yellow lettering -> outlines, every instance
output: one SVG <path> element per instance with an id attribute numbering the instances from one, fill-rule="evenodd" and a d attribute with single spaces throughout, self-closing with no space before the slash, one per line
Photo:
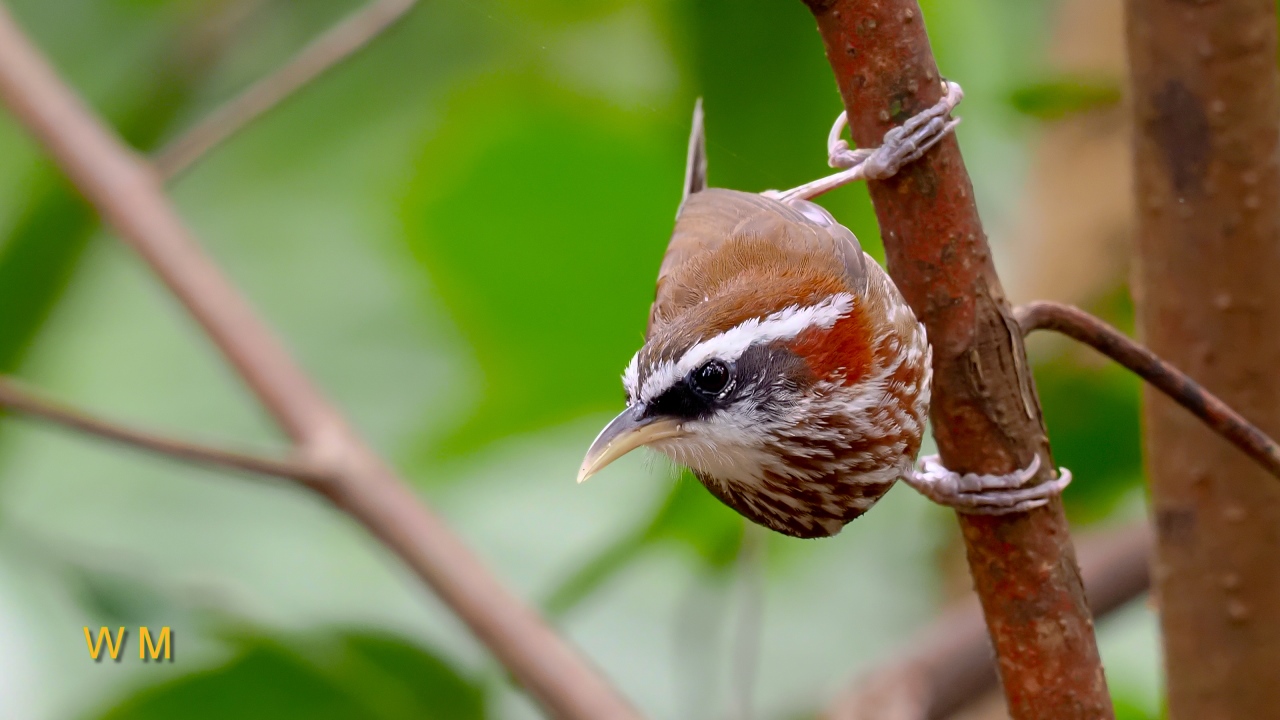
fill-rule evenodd
<path id="1" fill-rule="evenodd" d="M 146 659 L 146 653 L 150 652 L 150 659 L 154 661 L 160 659 L 160 651 L 162 647 L 164 660 L 171 660 L 171 634 L 170 627 L 163 626 L 154 645 L 149 630 L 146 626 L 140 626 L 139 631 L 140 636 L 139 653 L 139 659 Z"/>
<path id="2" fill-rule="evenodd" d="M 94 661 L 99 661 L 101 653 L 102 645 L 105 640 L 109 654 L 112 660 L 117 660 L 124 643 L 125 627 L 119 627 L 114 640 L 108 627 L 100 627 L 95 641 L 87 625 L 84 632 L 90 655 Z"/>

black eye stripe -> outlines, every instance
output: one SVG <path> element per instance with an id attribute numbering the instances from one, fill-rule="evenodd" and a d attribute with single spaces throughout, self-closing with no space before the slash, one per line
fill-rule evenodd
<path id="1" fill-rule="evenodd" d="M 705 396 L 691 388 L 686 382 L 681 381 L 660 395 L 648 404 L 645 412 L 645 416 L 662 416 L 694 419 L 704 417 L 710 414 L 713 408 L 709 399 Z"/>
<path id="2" fill-rule="evenodd" d="M 731 384 L 734 373 L 732 367 L 719 360 L 712 360 L 696 369 L 648 403 L 645 412 L 646 416 L 663 416 L 693 419 L 705 418 L 718 408 L 724 406 L 727 400 L 723 397 Z"/>

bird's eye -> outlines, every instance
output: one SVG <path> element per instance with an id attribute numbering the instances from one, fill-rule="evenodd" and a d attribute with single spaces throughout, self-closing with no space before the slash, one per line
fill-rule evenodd
<path id="1" fill-rule="evenodd" d="M 728 367 L 722 362 L 718 360 L 710 360 L 693 372 L 691 378 L 694 388 L 702 394 L 714 396 L 722 392 L 729 382 L 730 372 Z"/>

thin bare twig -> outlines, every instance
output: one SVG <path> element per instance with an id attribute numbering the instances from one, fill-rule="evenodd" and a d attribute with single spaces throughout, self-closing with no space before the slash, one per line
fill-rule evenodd
<path id="1" fill-rule="evenodd" d="M 1040 300 L 1017 308 L 1015 314 L 1024 335 L 1036 330 L 1048 330 L 1059 333 L 1091 347 L 1130 370 L 1192 413 L 1214 431 L 1242 450 L 1273 475 L 1280 479 L 1280 445 L 1225 403 L 1168 362 L 1099 319 L 1073 306 Z"/>
<path id="2" fill-rule="evenodd" d="M 636 711 L 581 655 L 494 577 L 456 535 L 421 503 L 411 490 L 351 429 L 339 411 L 321 394 L 275 336 L 201 248 L 164 193 L 159 176 L 102 123 L 63 82 L 0 3 L 0 98 L 46 149 L 100 214 L 146 261 L 193 316 L 310 461 L 335 469 L 336 479 L 325 496 L 360 523 L 391 550 L 453 610 L 551 716 L 573 720 L 638 718 Z"/>
<path id="3" fill-rule="evenodd" d="M 997 687 L 998 680 L 990 641 L 976 596 L 957 602 L 914 636 L 898 657 L 877 664 L 877 669 L 853 682 L 847 691 L 836 698 L 822 716 L 827 720 L 943 720 Z M 1078 543 L 1081 572 L 1091 610 L 1098 617 L 1109 614 L 1145 592 L 1150 586 L 1148 564 L 1153 542 L 1149 527 L 1144 522 L 1128 527 L 1082 536 Z"/>
<path id="4" fill-rule="evenodd" d="M 256 82 L 240 94 L 202 119 L 194 126 L 153 155 L 153 163 L 160 175 L 169 180 L 184 172 L 216 146 L 222 143 L 310 82 L 355 54 L 400 20 L 417 4 L 418 0 L 375 0 L 347 17 L 302 49 L 278 70 Z"/>
<path id="5" fill-rule="evenodd" d="M 318 492 L 322 492 L 335 481 L 332 473 L 305 463 L 255 456 L 172 438 L 145 431 L 130 428 L 86 414 L 80 411 L 42 398 L 20 387 L 9 379 L 0 378 L 0 406 L 30 416 L 85 434 L 153 453 L 199 464 L 296 481 Z"/>

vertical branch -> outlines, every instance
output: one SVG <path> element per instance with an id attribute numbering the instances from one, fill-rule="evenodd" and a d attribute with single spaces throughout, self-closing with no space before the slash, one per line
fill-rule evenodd
<path id="1" fill-rule="evenodd" d="M 890 180 L 870 183 L 870 192 L 884 237 L 890 274 L 927 329 L 934 351 L 933 428 L 944 463 L 959 472 L 1006 473 L 1027 465 L 1037 454 L 1043 460 L 1040 481 L 1047 480 L 1053 466 L 1039 407 L 1017 323 L 1012 316 L 993 265 L 958 144 L 952 136 Z M 1091 720 L 1113 716 L 1070 537 L 1060 500 L 1042 508 L 1010 516 L 960 516 L 970 567 L 996 653 L 1010 713 L 1015 720 L 1052 718 Z M 806 0 L 816 19 L 848 113 L 853 139 L 862 147 L 876 146 L 888 130 L 940 99 L 940 78 L 916 0 Z"/>
<path id="2" fill-rule="evenodd" d="M 1277 70 L 1277 21 L 1275 0 L 1239 0 L 1211 3 L 1171 3 L 1164 0 L 1127 0 L 1129 55 L 1133 95 L 1138 223 L 1135 286 L 1139 324 L 1145 343 L 1271 435 L 1280 430 L 1280 282 L 1280 170 L 1276 167 L 1280 134 L 1280 74 Z M 1280 488 L 1249 460 L 1159 394 L 1147 393 L 1145 400 L 1146 438 L 1157 545 L 1153 576 L 1161 614 L 1171 718 L 1266 718 L 1280 705 L 1280 685 L 1273 680 L 1280 661 Z"/>

